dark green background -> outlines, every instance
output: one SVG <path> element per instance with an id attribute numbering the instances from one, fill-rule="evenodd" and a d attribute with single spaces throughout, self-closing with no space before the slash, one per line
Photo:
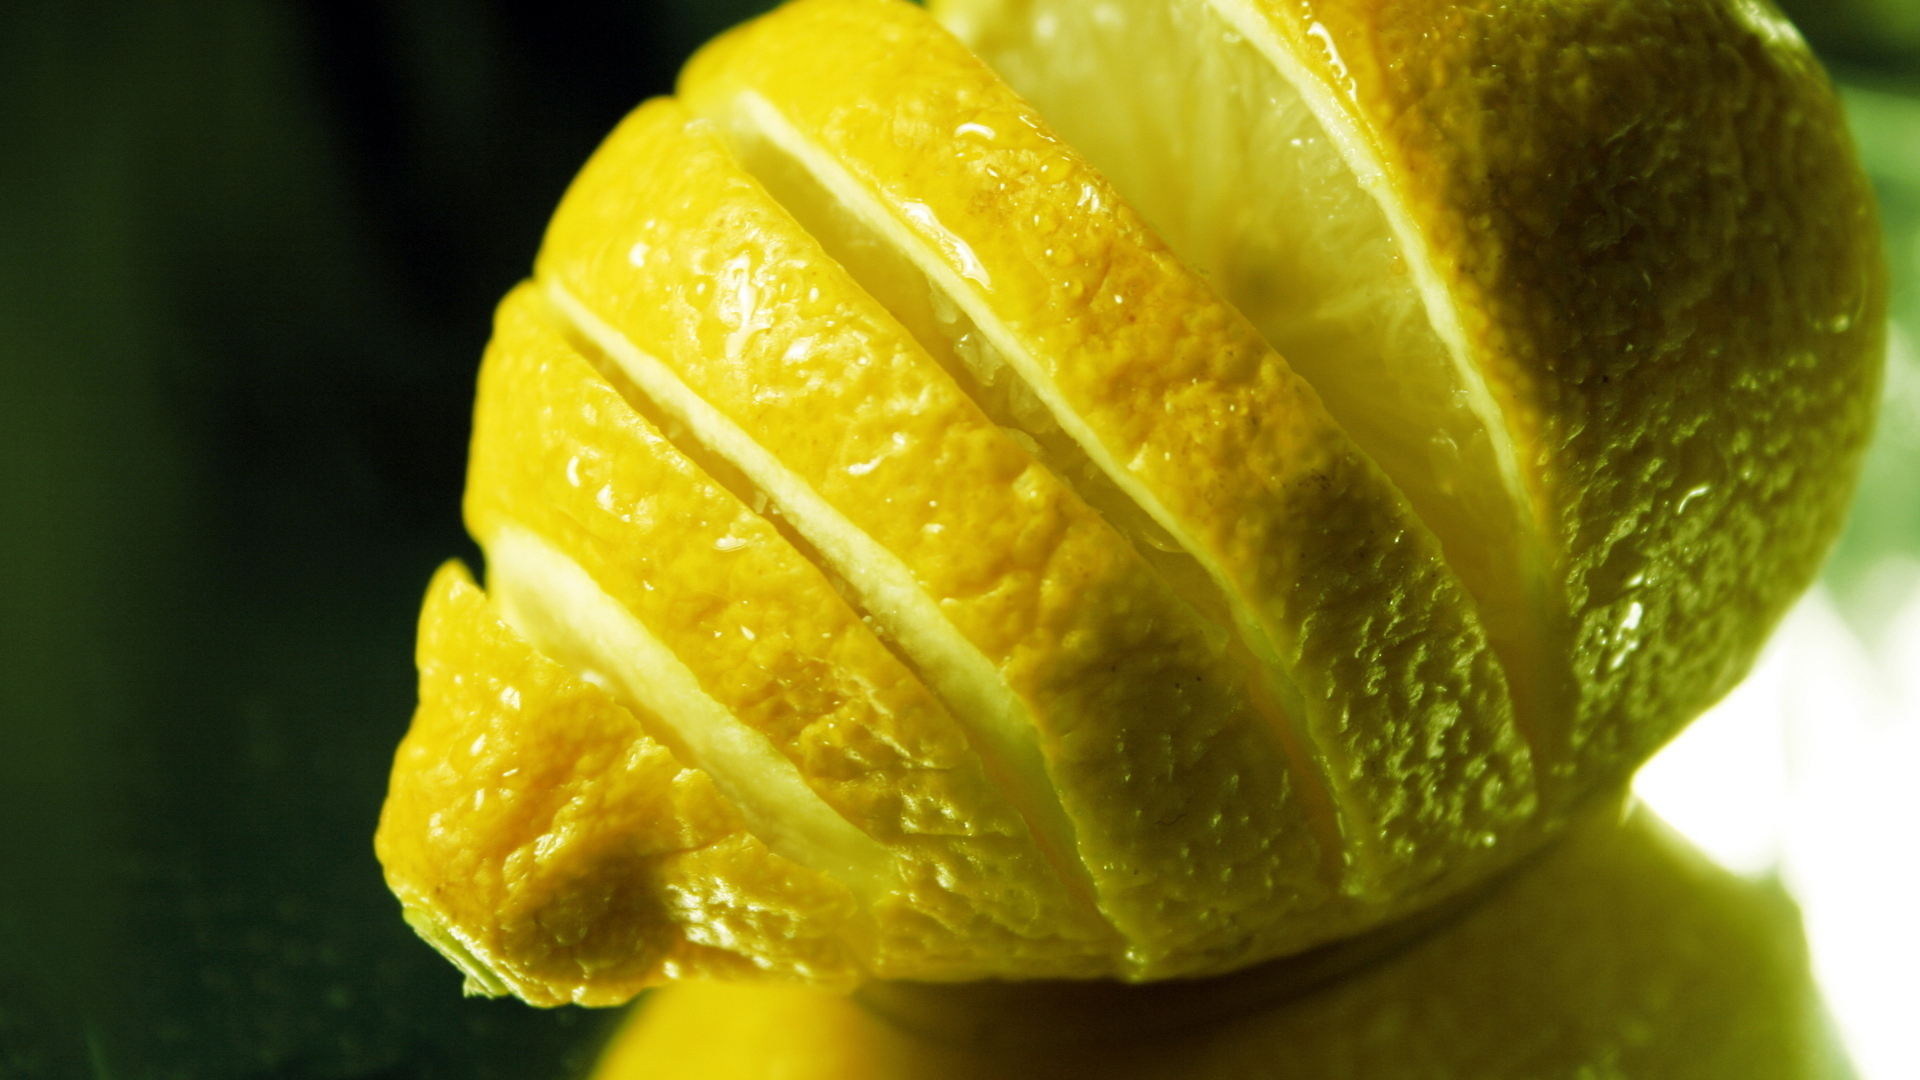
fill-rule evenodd
<path id="1" fill-rule="evenodd" d="M 456 514 L 473 374 L 495 300 L 526 271 L 542 225 L 570 175 L 622 112 L 661 91 L 692 46 L 760 5 L 754 0 L 393 0 L 0 0 L 0 1078 L 545 1078 L 578 1075 L 613 1015 L 461 999 L 457 973 L 411 935 L 382 883 L 369 845 L 391 754 L 412 709 L 411 637 L 420 591 L 440 559 L 472 553 Z M 1920 112 L 1908 102 L 1920 13 L 1910 0 L 1828 3 L 1808 25 L 1853 83 L 1883 89 L 1854 111 L 1884 202 L 1903 312 L 1919 312 Z M 1920 389 L 1911 388 L 1883 433 L 1832 581 L 1870 621 L 1872 569 L 1891 551 L 1920 552 Z"/>

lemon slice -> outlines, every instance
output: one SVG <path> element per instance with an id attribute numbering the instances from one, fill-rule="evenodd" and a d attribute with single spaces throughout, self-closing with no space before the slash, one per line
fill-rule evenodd
<path id="1" fill-rule="evenodd" d="M 1200 610 L 1217 612 L 1298 751 L 1322 763 L 1341 822 L 1352 893 L 1388 905 L 1444 890 L 1510 855 L 1535 809 L 1528 751 L 1513 728 L 1504 680 L 1468 600 L 1424 526 L 1260 335 L 1164 247 L 1097 174 L 979 61 L 913 7 L 857 0 L 803 0 L 709 45 L 682 73 L 681 97 L 718 125 L 771 186 L 878 294 L 916 289 L 930 299 L 901 311 L 932 351 L 959 358 L 960 377 L 1009 387 L 1001 422 L 1022 429 L 1063 477 L 1093 482 L 1088 498 L 1134 534 L 1134 545 L 1192 565 L 1167 577 Z"/>
<path id="2" fill-rule="evenodd" d="M 397 756 L 375 848 L 411 925 L 467 974 L 469 994 L 513 993 L 535 1004 L 617 1004 L 664 975 L 736 977 L 771 970 L 832 984 L 853 982 L 862 969 L 841 938 L 858 916 L 853 897 L 836 881 L 775 855 L 745 830 L 741 815 L 704 773 L 684 767 L 609 695 L 541 655 L 502 621 L 462 567 L 450 563 L 435 576 L 423 610 L 419 643 L 421 706 Z"/>
<path id="3" fill-rule="evenodd" d="M 1046 116 L 1309 379 L 1339 422 L 1406 493 L 1477 600 L 1558 805 L 1616 781 L 1743 674 L 1774 622 L 1809 580 L 1843 516 L 1875 396 L 1885 291 L 1872 203 L 1826 78 L 1789 24 L 1761 3 L 1493 5 L 1246 0 L 935 0 L 934 11 Z"/>

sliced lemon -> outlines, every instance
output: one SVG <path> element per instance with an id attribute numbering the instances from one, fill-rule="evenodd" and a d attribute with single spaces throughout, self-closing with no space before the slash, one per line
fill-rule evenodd
<path id="1" fill-rule="evenodd" d="M 801 0 L 708 46 L 683 72 L 680 95 L 719 127 L 808 225 L 878 293 L 918 290 L 929 299 L 902 308 L 929 349 L 957 359 L 961 377 L 1009 388 L 1001 422 L 1023 430 L 1061 476 L 1079 480 L 1114 521 L 1134 527 L 1135 548 L 1192 565 L 1166 575 L 1199 610 L 1215 612 L 1299 750 L 1323 763 L 1353 866 L 1349 890 L 1384 905 L 1431 897 L 1509 857 L 1535 808 L 1528 751 L 1512 725 L 1505 683 L 1468 600 L 1424 526 L 1260 335 L 1171 254 L 1106 184 L 983 64 L 913 7 L 862 0 Z"/>
<path id="2" fill-rule="evenodd" d="M 896 0 L 800 0 L 711 44 L 684 71 L 679 98 L 644 104 L 596 152 L 557 210 L 530 282 L 504 304 L 482 376 L 466 516 L 487 554 L 489 596 L 443 574 L 422 624 L 422 707 L 396 773 L 380 850 L 412 920 L 487 992 L 605 1002 L 674 974 L 926 980 L 1207 976 L 1350 936 L 1463 893 L 1538 845 L 1738 676 L 1836 526 L 1870 409 L 1884 287 L 1869 202 L 1824 82 L 1792 32 L 1755 4 L 1486 6 L 1244 0 L 945 0 L 936 10 L 1033 100 L 1030 105 L 922 10 Z M 541 707 L 508 717 L 496 681 Z M 521 791 L 513 768 L 558 791 Z"/>
<path id="3" fill-rule="evenodd" d="M 1878 381 L 1885 287 L 1872 201 L 1826 78 L 1789 23 L 1760 2 L 1481 4 L 1339 0 L 935 0 L 934 11 L 993 65 L 1277 346 L 1430 524 L 1477 601 L 1560 805 L 1619 779 L 1743 674 L 1774 622 L 1812 577 L 1845 512 Z"/>

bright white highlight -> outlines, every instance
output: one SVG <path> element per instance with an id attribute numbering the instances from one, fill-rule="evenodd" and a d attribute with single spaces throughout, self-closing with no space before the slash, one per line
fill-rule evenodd
<path id="1" fill-rule="evenodd" d="M 1898 564 L 1881 576 L 1905 593 L 1889 624 L 1870 646 L 1842 620 L 1824 590 L 1811 594 L 1787 620 L 1752 677 L 1651 762 L 1635 781 L 1636 793 L 1722 865 L 1749 875 L 1777 870 L 1802 907 L 1816 978 L 1862 1080 L 1902 1080 L 1920 1075 L 1920 1044 L 1912 1038 L 1914 1017 L 1920 1016 L 1920 918 L 1920 730 L 1920 566 Z"/>

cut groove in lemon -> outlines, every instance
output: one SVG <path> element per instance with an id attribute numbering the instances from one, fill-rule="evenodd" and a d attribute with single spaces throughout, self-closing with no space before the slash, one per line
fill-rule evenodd
<path id="1" fill-rule="evenodd" d="M 670 102 L 653 102 L 631 117 L 588 165 L 558 212 L 537 266 L 553 305 L 709 449 L 735 463 L 813 545 L 965 721 L 965 696 L 1002 685 L 1017 695 L 1104 911 L 1129 943 L 1117 973 L 1136 978 L 1229 965 L 1248 939 L 1277 952 L 1325 939 L 1362 917 L 1327 878 L 1329 852 L 1312 831 L 1277 741 L 1253 715 L 1242 679 L 1194 613 L 1168 590 L 1124 541 L 960 393 L 948 376 L 734 163 L 707 126 Z M 958 644 L 987 660 L 991 671 L 971 674 L 941 652 L 957 631 Z"/>
<path id="2" fill-rule="evenodd" d="M 872 199 L 844 166 L 800 132 L 765 97 L 746 89 L 716 119 L 738 161 L 855 280 L 888 310 L 982 411 L 1127 539 L 1172 591 L 1202 616 L 1247 678 L 1249 701 L 1279 736 L 1312 794 L 1341 786 L 1336 775 L 1310 764 L 1320 759 L 1303 727 L 1308 710 L 1303 695 L 1287 676 L 1271 644 L 1239 603 L 1219 583 L 1219 575 L 1196 558 L 1182 539 L 1159 522 L 1165 510 L 1116 465 L 1046 379 L 1017 341 L 1008 346 L 1025 364 L 1009 362 L 1005 327 L 988 312 L 984 317 L 995 332 L 987 333 L 955 296 L 973 300 L 960 279 L 990 282 L 990 273 L 964 241 L 943 229 L 922 203 L 920 217 L 940 234 L 944 261 Z M 1358 871 L 1354 889 L 1363 892 L 1379 874 L 1370 825 L 1347 797 L 1313 799 L 1313 815 L 1328 850 L 1344 849 Z"/>
<path id="3" fill-rule="evenodd" d="M 851 208 L 845 168 L 809 144 L 765 99 L 748 90 L 739 101 L 753 122 L 740 115 L 719 125 L 735 157 L 857 283 L 907 329 L 981 410 L 1124 534 L 1182 598 L 1226 636 L 1233 618 L 1227 599 L 1211 575 L 1090 459 L 1023 379 L 1014 374 L 997 346 L 903 248 L 915 241 L 888 227 L 890 217 L 875 224 Z M 835 176 L 835 190 L 829 190 L 818 176 Z M 804 166 L 795 155 L 803 153 L 809 158 Z"/>
<path id="4" fill-rule="evenodd" d="M 1028 811 L 1034 830 L 1047 850 L 1078 864 L 1072 825 L 1059 805 L 1025 708 L 988 660 L 955 630 L 897 557 L 875 543 L 748 434 L 691 390 L 674 371 L 601 319 L 557 281 L 546 282 L 549 298 L 575 329 L 611 357 L 642 392 L 688 427 L 690 434 L 732 464 L 773 501 L 839 577 L 846 580 L 881 630 L 911 656 L 958 719 L 967 724 L 983 754 L 994 759 L 1015 783 L 1014 800 Z"/>
<path id="5" fill-rule="evenodd" d="M 731 460 L 707 447 L 677 415 L 661 407 L 628 376 L 623 367 L 558 311 L 541 286 L 529 281 L 520 287 L 538 297 L 537 303 L 547 313 L 543 321 L 552 323 L 550 329 L 587 363 L 634 415 L 650 426 L 688 463 L 770 527 L 809 563 L 875 634 L 874 641 L 925 681 L 914 660 L 880 630 L 878 620 L 866 610 L 860 594 L 783 514 L 779 505 Z"/>
<path id="6" fill-rule="evenodd" d="M 513 522 L 560 548 L 685 665 L 716 704 L 769 741 L 827 807 L 886 848 L 901 877 L 891 894 L 868 897 L 876 928 L 864 958 L 873 970 L 946 978 L 980 977 L 998 970 L 979 957 L 997 954 L 1063 978 L 1095 970 L 1114 942 L 1091 897 L 1072 894 L 1078 863 L 1051 864 L 1003 793 L 1018 786 L 988 773 L 965 735 L 925 686 L 882 644 L 805 556 L 744 501 L 716 484 L 561 333 L 553 310 L 529 284 L 503 302 L 481 372 L 466 502 L 468 526 L 482 538 Z M 782 813 L 777 784 L 753 791 Z"/>
<path id="7" fill-rule="evenodd" d="M 868 903 L 893 888 L 894 863 L 884 848 L 838 815 L 808 787 L 793 765 L 761 734 L 746 726 L 704 692 L 693 673 L 572 559 L 529 530 L 501 520 L 479 540 L 488 557 L 488 589 L 504 620 L 544 655 L 561 661 L 588 681 L 602 686 L 648 722 L 671 749 L 708 775 L 745 818 L 749 830 L 777 854 L 834 877 Z"/>
<path id="8" fill-rule="evenodd" d="M 734 139 L 747 166 L 784 154 L 761 179 L 791 184 L 797 165 L 816 187 L 792 195 L 797 207 L 828 197 L 845 212 L 812 215 L 816 234 L 851 219 L 866 230 L 840 247 L 898 251 L 941 302 L 955 306 L 1051 423 L 1027 427 L 1036 444 L 1056 429 L 1159 529 L 1132 537 L 1138 548 L 1169 537 L 1214 583 L 1194 604 L 1230 610 L 1230 623 L 1286 722 L 1305 729 L 1288 740 L 1307 761 L 1325 762 L 1358 897 L 1389 905 L 1446 888 L 1524 846 L 1535 807 L 1529 753 L 1511 723 L 1503 675 L 1484 642 L 1471 603 L 1400 496 L 1349 443 L 1283 361 L 1141 226 L 1100 178 L 1048 133 L 1040 119 L 946 34 L 906 6 L 803 0 L 707 47 L 682 73 L 681 97 Z M 1351 620 L 1355 594 L 1377 596 L 1393 590 L 1392 619 Z M 1335 533 L 1342 558 L 1311 568 L 1300 560 Z M 812 50 L 791 47 L 801 34 L 818 39 Z M 933 352 L 959 353 L 962 343 L 950 339 Z M 843 72 L 826 79 L 824 56 Z"/>
<path id="9" fill-rule="evenodd" d="M 617 1004 L 665 976 L 741 977 L 765 972 L 847 986 L 862 968 L 843 943 L 858 934 L 859 914 L 844 886 L 775 855 L 745 832 L 741 816 L 704 773 L 685 767 L 612 698 L 538 653 L 506 624 L 457 562 L 436 573 L 422 611 L 419 644 L 422 704 L 394 762 L 393 792 L 383 809 L 374 845 L 409 923 L 467 975 L 469 994 L 512 993 L 536 1004 Z"/>
<path id="10" fill-rule="evenodd" d="M 1476 598 L 1559 809 L 1614 782 L 1740 678 L 1785 606 L 1808 583 L 1840 522 L 1870 420 L 1886 288 L 1870 189 L 1856 166 L 1833 90 L 1803 42 L 1753 5 L 1719 2 L 1507 5 L 1415 0 L 1107 0 L 934 0 L 932 9 L 1100 169 L 1313 383 L 1341 423 L 1409 496 Z"/>
<path id="11" fill-rule="evenodd" d="M 1288 677 L 1271 642 L 1237 599 L 1221 586 L 1218 568 L 1204 565 L 1163 507 L 1116 463 L 1001 321 L 981 303 L 965 282 L 991 286 L 991 274 L 966 242 L 942 227 L 926 204 L 914 204 L 918 219 L 939 238 L 930 243 L 907 229 L 834 157 L 795 128 L 777 107 L 752 90 L 742 90 L 726 104 L 706 103 L 739 161 L 864 289 L 889 310 L 982 411 L 1119 531 L 1177 595 L 1210 623 L 1247 678 L 1250 701 L 1279 737 L 1313 792 L 1330 791 L 1312 804 L 1323 843 L 1346 852 L 1356 871 L 1350 890 L 1364 893 L 1381 875 L 1372 826 L 1352 796 L 1343 793 L 1338 771 L 1315 768 L 1319 755 L 1305 729 L 1308 707 L 1299 689 Z M 702 100 L 697 80 L 685 94 L 690 101 Z"/>
<path id="12" fill-rule="evenodd" d="M 1334 417 L 1407 496 L 1472 594 L 1515 694 L 1516 717 L 1546 767 L 1566 755 L 1551 718 L 1570 704 L 1563 686 L 1557 693 L 1535 682 L 1564 640 L 1543 640 L 1539 629 L 1566 621 L 1548 608 L 1528 496 L 1500 408 L 1479 372 L 1469 364 L 1456 310 L 1419 248 L 1418 232 L 1385 212 L 1383 171 L 1351 124 L 1326 122 L 1341 115 L 1320 83 L 1303 78 L 1263 18 L 1233 0 L 1080 4 L 1055 0 L 951 0 L 935 10 L 1046 116 L 1067 142 L 1089 157 L 1180 255 L 1201 270 L 1313 387 Z"/>

